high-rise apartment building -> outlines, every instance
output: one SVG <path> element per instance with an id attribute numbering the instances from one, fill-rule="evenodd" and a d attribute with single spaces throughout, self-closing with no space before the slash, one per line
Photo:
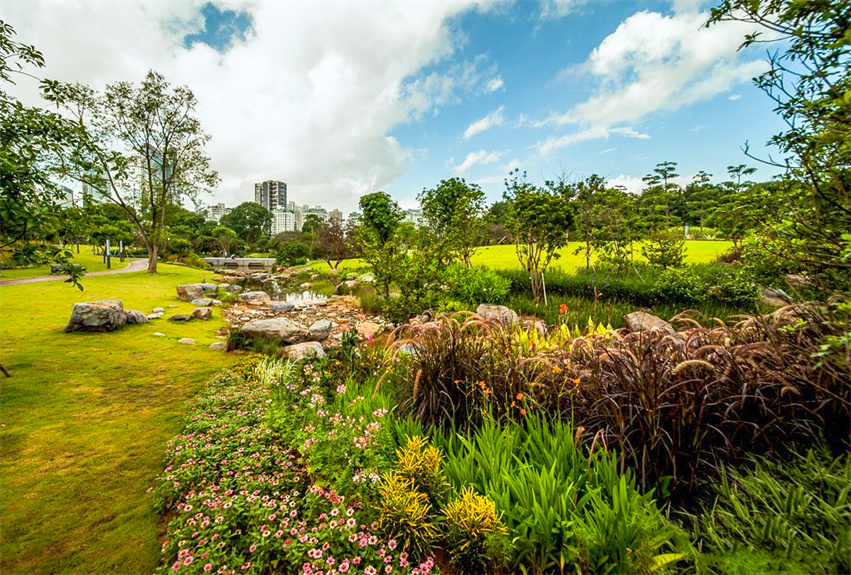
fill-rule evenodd
<path id="1" fill-rule="evenodd" d="M 213 205 L 208 206 L 205 210 L 205 216 L 207 220 L 212 221 L 218 222 L 223 215 L 230 213 L 233 209 L 225 207 L 225 204 L 220 202 L 219 204 Z"/>
<path id="2" fill-rule="evenodd" d="M 332 225 L 335 224 L 338 226 L 342 226 L 343 219 L 343 215 L 341 211 L 337 209 L 334 209 L 329 212 L 329 221 Z"/>
<path id="3" fill-rule="evenodd" d="M 288 205 L 287 198 L 287 184 L 279 181 L 267 181 L 255 184 L 255 202 L 273 212 L 279 208 L 285 209 Z"/>

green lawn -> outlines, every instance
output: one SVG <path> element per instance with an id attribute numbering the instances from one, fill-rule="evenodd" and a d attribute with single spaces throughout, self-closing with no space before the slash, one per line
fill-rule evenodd
<path id="1" fill-rule="evenodd" d="M 508 245 L 480 247 L 472 259 L 473 265 L 486 266 L 492 269 L 518 269 L 520 265 L 515 254 L 514 244 Z M 688 263 L 708 263 L 712 261 L 720 254 L 728 250 L 733 244 L 728 241 L 702 240 L 693 240 L 685 242 Z M 577 243 L 571 243 L 568 247 L 558 251 L 560 257 L 552 262 L 551 266 L 572 272 L 577 266 L 585 266 L 584 257 L 580 254 L 574 256 L 573 251 L 581 245 Z M 367 265 L 359 259 L 344 260 L 339 267 L 340 271 L 346 271 Z M 325 272 L 329 269 L 328 265 L 323 261 L 310 264 L 315 269 Z M 640 248 L 636 247 L 636 261 L 645 261 L 640 254 Z"/>
<path id="2" fill-rule="evenodd" d="M 88 272 L 106 271 L 108 269 L 101 255 L 94 255 L 92 246 L 81 246 L 81 254 L 74 253 L 72 262 L 85 266 Z M 0 280 L 9 279 L 27 278 L 50 275 L 50 268 L 47 264 L 41 266 L 16 269 L 0 269 Z M 112 257 L 112 269 L 119 269 L 127 266 L 128 260 L 122 262 L 116 257 Z"/>
<path id="3" fill-rule="evenodd" d="M 216 340 L 215 331 L 225 325 L 217 309 L 209 322 L 176 323 L 159 320 L 143 325 L 129 325 L 113 334 L 62 333 L 74 302 L 121 298 L 126 308 L 150 312 L 154 306 L 179 305 L 168 313 L 188 312 L 194 307 L 177 299 L 174 286 L 211 277 L 207 272 L 160 264 L 157 276 L 143 272 L 84 278 L 84 293 L 60 281 L 0 287 L 0 360 L 14 377 L 0 377 L 0 476 L 2 480 L 0 550 L 0 573 L 152 573 L 159 559 L 158 518 L 147 490 L 160 470 L 167 441 L 181 430 L 186 401 L 191 399 L 209 376 L 234 361 L 234 357 L 206 347 Z M 191 337 L 199 343 L 194 347 L 176 342 L 181 337 Z"/>

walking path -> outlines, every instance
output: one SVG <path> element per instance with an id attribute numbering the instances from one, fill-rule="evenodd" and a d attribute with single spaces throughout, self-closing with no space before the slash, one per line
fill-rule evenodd
<path id="1" fill-rule="evenodd" d="M 84 277 L 89 277 L 139 271 L 147 269 L 147 259 L 137 259 L 132 261 L 124 268 L 90 273 L 86 273 Z M 55 281 L 68 279 L 69 275 L 54 275 L 50 276 L 43 276 L 28 278 L 21 278 L 4 280 L 0 281 L 0 286 L 42 282 L 47 281 Z"/>

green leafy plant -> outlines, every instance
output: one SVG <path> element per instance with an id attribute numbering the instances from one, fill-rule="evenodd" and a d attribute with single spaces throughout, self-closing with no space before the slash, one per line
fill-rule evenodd
<path id="1" fill-rule="evenodd" d="M 379 527 L 386 536 L 396 539 L 403 550 L 408 550 L 417 557 L 425 556 L 436 542 L 438 535 L 438 530 L 431 517 L 432 508 L 425 494 L 417 490 L 413 482 L 409 479 L 392 472 L 384 476 L 379 487 L 380 498 L 379 509 Z"/>
<path id="2" fill-rule="evenodd" d="M 442 466 L 443 459 L 440 449 L 428 443 L 428 439 L 422 436 L 408 437 L 404 447 L 396 452 L 397 459 L 395 471 L 398 475 L 411 481 L 414 487 L 426 495 L 432 504 L 441 501 L 449 485 L 443 473 Z"/>
<path id="3" fill-rule="evenodd" d="M 444 508 L 446 541 L 453 565 L 462 573 L 483 573 L 488 569 L 495 570 L 505 564 L 510 546 L 507 539 L 508 531 L 502 521 L 493 501 L 484 496 L 476 494 L 474 490 L 468 487 L 463 489 L 460 495 L 448 503 Z"/>

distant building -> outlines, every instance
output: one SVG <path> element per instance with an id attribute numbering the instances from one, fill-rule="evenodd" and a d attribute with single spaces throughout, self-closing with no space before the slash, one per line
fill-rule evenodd
<path id="1" fill-rule="evenodd" d="M 418 226 L 422 225 L 423 221 L 423 214 L 421 209 L 410 209 L 403 212 L 404 216 L 403 221 L 412 223 Z"/>
<path id="2" fill-rule="evenodd" d="M 222 216 L 227 214 L 231 212 L 233 208 L 227 208 L 224 203 L 221 202 L 215 205 L 207 206 L 204 212 L 205 216 L 208 221 L 212 221 L 219 222 Z"/>
<path id="3" fill-rule="evenodd" d="M 278 209 L 272 212 L 271 233 L 273 236 L 284 232 L 295 232 L 300 231 L 301 227 L 300 216 L 300 212 Z"/>
<path id="4" fill-rule="evenodd" d="M 347 223 L 351 224 L 353 226 L 359 225 L 362 214 L 359 212 L 350 212 L 347 219 Z"/>
<path id="5" fill-rule="evenodd" d="M 329 222 L 338 226 L 342 227 L 343 215 L 341 211 L 336 209 L 334 209 L 329 212 Z"/>
<path id="6" fill-rule="evenodd" d="M 279 181 L 267 181 L 255 184 L 255 202 L 273 212 L 279 208 L 284 208 L 288 205 L 287 200 L 287 184 Z"/>
<path id="7" fill-rule="evenodd" d="M 303 209 L 303 219 L 310 215 L 316 216 L 323 222 L 327 222 L 329 219 L 329 215 L 328 211 L 320 206 L 308 207 L 306 204 Z"/>

